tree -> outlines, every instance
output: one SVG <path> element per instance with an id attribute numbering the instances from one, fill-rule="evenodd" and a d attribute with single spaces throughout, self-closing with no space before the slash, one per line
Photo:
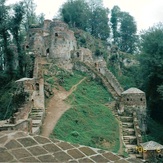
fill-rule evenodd
<path id="1" fill-rule="evenodd" d="M 97 1 L 91 1 L 75 0 L 70 0 L 64 4 L 60 10 L 61 16 L 64 22 L 65 22 L 71 26 L 72 27 L 76 27 L 86 31 L 90 33 L 94 36 L 103 40 L 105 40 L 109 37 L 110 31 L 110 29 L 108 23 L 109 21 L 108 16 L 109 10 L 102 7 L 102 3 L 99 3 L 98 5 Z M 98 1 L 101 2 L 101 0 Z"/>
<path id="2" fill-rule="evenodd" d="M 24 14 L 24 20 L 23 24 L 26 32 L 28 32 L 29 28 L 32 24 L 37 24 L 37 17 L 35 13 L 36 6 L 34 2 L 32 1 L 34 0 L 23 0 Z"/>
<path id="3" fill-rule="evenodd" d="M 109 12 L 109 10 L 104 8 L 96 7 L 98 8 L 95 8 L 91 15 L 92 15 L 90 20 L 91 30 L 91 34 L 97 38 L 99 38 L 103 40 L 107 40 L 108 36 L 109 38 L 110 33 L 110 29 L 108 24 L 109 20 L 108 16 Z"/>
<path id="4" fill-rule="evenodd" d="M 1 0 L 0 3 L 0 45 L 1 57 L 0 55 L 1 59 L 0 70 L 8 74 L 9 74 L 9 78 L 12 78 L 13 68 L 12 57 L 13 53 L 12 52 L 9 48 L 9 23 L 10 19 L 9 14 L 10 7 L 5 5 L 6 0 Z"/>
<path id="5" fill-rule="evenodd" d="M 86 29 L 88 25 L 88 18 L 90 14 L 89 10 L 88 5 L 85 1 L 81 0 L 69 0 L 68 2 L 64 3 L 61 9 L 60 10 L 61 16 L 64 22 L 65 22 L 71 26 L 72 27 L 77 27 L 81 29 L 86 30 Z"/>
<path id="6" fill-rule="evenodd" d="M 110 18 L 111 25 L 113 36 L 113 43 L 117 45 L 118 43 L 119 32 L 118 29 L 118 24 L 120 16 L 120 12 L 121 12 L 119 7 L 118 6 L 114 6 L 111 11 L 111 20 Z"/>
<path id="7" fill-rule="evenodd" d="M 17 48 L 18 55 L 19 71 L 19 75 L 23 75 L 24 74 L 23 67 L 23 54 L 21 46 L 21 40 L 22 42 L 21 33 L 21 24 L 23 19 L 24 13 L 24 9 L 23 2 L 22 2 L 15 4 L 13 8 L 14 12 L 14 16 L 12 17 L 11 24 L 11 31 L 15 40 Z"/>
<path id="8" fill-rule="evenodd" d="M 125 12 L 121 12 L 120 23 L 120 40 L 119 47 L 121 51 L 129 53 L 134 53 L 134 52 L 136 48 L 136 44 L 135 44 L 137 40 L 137 36 L 136 35 L 137 30 L 136 21 L 135 23 L 134 19 L 129 13 Z"/>
<path id="9" fill-rule="evenodd" d="M 141 48 L 142 54 L 140 59 L 141 67 L 141 71 L 143 82 L 143 87 L 147 95 L 148 107 L 151 111 L 151 116 L 156 120 L 160 120 L 163 124 L 163 107 L 162 109 L 163 104 L 163 100 L 161 95 L 163 94 L 163 45 L 163 24 L 160 24 L 148 29 L 147 31 L 143 31 L 141 35 L 141 42 L 142 50 Z"/>

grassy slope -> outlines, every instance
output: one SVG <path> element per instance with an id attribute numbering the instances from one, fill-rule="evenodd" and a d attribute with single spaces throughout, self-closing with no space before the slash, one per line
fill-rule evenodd
<path id="1" fill-rule="evenodd" d="M 71 104 L 72 108 L 65 113 L 61 118 L 57 124 L 55 128 L 51 137 L 55 136 L 57 138 L 67 141 L 80 144 L 87 145 L 94 147 L 104 148 L 117 152 L 119 148 L 119 134 L 118 130 L 119 130 L 117 122 L 111 112 L 108 108 L 103 105 L 111 99 L 110 94 L 105 90 L 103 86 L 94 81 L 88 79 L 81 83 L 78 87 L 76 91 L 69 97 L 67 101 Z M 84 77 L 83 75 L 75 73 L 75 75 L 67 78 L 64 84 L 65 87 L 71 83 L 71 87 L 73 85 L 72 83 L 76 84 L 80 79 Z"/>

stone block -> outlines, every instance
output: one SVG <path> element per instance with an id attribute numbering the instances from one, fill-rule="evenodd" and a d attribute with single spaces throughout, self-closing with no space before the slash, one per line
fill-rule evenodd
<path id="1" fill-rule="evenodd" d="M 109 152 L 104 154 L 103 155 L 103 156 L 112 161 L 119 160 L 121 158 Z"/>
<path id="2" fill-rule="evenodd" d="M 24 137 L 26 138 L 16 139 L 25 147 L 36 145 L 38 144 L 35 140 L 29 137 Z"/>
<path id="3" fill-rule="evenodd" d="M 19 144 L 21 143 L 19 143 L 15 140 L 12 140 L 10 141 L 4 146 L 8 149 L 13 149 L 22 147 L 23 146 Z"/>
<path id="4" fill-rule="evenodd" d="M 64 150 L 70 149 L 75 147 L 72 146 L 72 145 L 66 142 L 63 142 L 56 144 Z"/>
<path id="5" fill-rule="evenodd" d="M 95 155 L 97 156 L 92 156 L 91 159 L 92 159 L 96 162 L 104 162 L 102 163 L 106 162 L 109 162 L 109 160 L 108 160 L 102 156 L 100 155 Z"/>
<path id="6" fill-rule="evenodd" d="M 53 157 L 55 156 L 49 155 L 43 155 L 45 156 L 41 156 L 37 158 L 42 162 L 59 162 Z"/>
<path id="7" fill-rule="evenodd" d="M 12 154 L 18 159 L 25 158 L 26 157 L 30 157 L 31 155 L 26 149 L 20 148 L 21 149 L 16 149 L 11 151 Z"/>
<path id="8" fill-rule="evenodd" d="M 10 162 L 14 159 L 12 155 L 6 151 L 2 151 L 1 153 L 0 151 L 0 162 Z"/>
<path id="9" fill-rule="evenodd" d="M 64 152 L 60 151 L 61 152 L 54 153 L 55 158 L 60 162 L 66 162 L 72 159 L 72 157 L 71 157 Z"/>
<path id="10" fill-rule="evenodd" d="M 31 153 L 35 156 L 46 154 L 47 154 L 47 151 L 41 147 L 39 146 L 36 146 L 28 148 L 28 152 L 29 150 L 30 152 Z"/>
<path id="11" fill-rule="evenodd" d="M 75 159 L 83 158 L 84 156 L 85 155 L 78 150 L 76 149 L 72 149 L 66 152 L 73 157 Z"/>
<path id="12" fill-rule="evenodd" d="M 93 150 L 88 147 L 82 147 L 78 149 L 84 153 L 84 154 L 88 156 L 96 154 Z"/>
<path id="13" fill-rule="evenodd" d="M 54 153 L 61 150 L 55 145 L 53 144 L 47 144 L 43 146 L 45 150 L 46 149 L 49 153 L 50 152 Z"/>

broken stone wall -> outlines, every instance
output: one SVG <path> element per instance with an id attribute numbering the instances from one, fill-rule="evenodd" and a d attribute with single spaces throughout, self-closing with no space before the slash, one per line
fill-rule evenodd
<path id="1" fill-rule="evenodd" d="M 25 120 L 21 120 L 15 124 L 13 124 L 6 122 L 2 125 L 0 127 L 0 131 L 4 131 L 9 130 L 7 131 L 12 130 L 20 130 L 26 132 L 31 133 L 32 129 L 32 123 L 31 119 L 27 119 Z"/>
<path id="2" fill-rule="evenodd" d="M 74 32 L 68 29 L 68 25 L 60 21 L 56 20 L 55 20 L 51 23 L 50 30 L 50 58 L 53 58 L 57 60 L 58 62 L 67 61 L 71 59 L 71 51 L 75 50 L 77 45 L 76 44 L 76 40 L 74 36 Z"/>

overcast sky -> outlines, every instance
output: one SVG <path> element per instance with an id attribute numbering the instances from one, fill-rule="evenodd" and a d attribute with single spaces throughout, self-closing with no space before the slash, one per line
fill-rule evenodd
<path id="1" fill-rule="evenodd" d="M 118 5 L 120 7 L 121 11 L 125 11 L 130 13 L 135 19 L 139 31 L 143 29 L 147 29 L 154 24 L 158 23 L 159 22 L 163 22 L 163 0 L 103 0 L 103 2 L 104 6 L 109 8 L 111 10 L 114 5 Z M 58 10 L 64 2 L 68 1 L 66 0 L 34 0 L 37 6 L 36 10 L 37 14 L 41 13 L 41 12 L 45 14 L 46 15 L 45 18 L 47 19 L 51 19 L 58 14 L 57 13 Z M 20 0 L 8 0 L 9 3 L 14 3 Z"/>

